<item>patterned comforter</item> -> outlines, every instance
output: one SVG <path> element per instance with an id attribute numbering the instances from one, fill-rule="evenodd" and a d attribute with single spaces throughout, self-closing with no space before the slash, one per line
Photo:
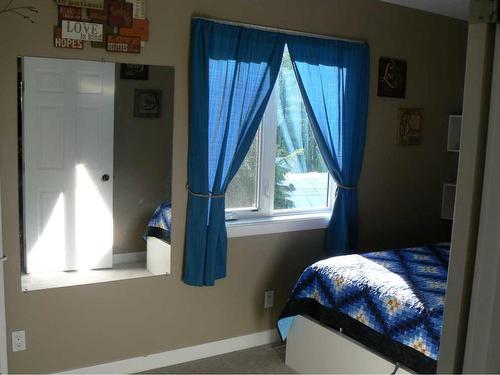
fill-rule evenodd
<path id="1" fill-rule="evenodd" d="M 300 277 L 291 295 L 289 304 L 294 301 L 311 300 L 325 308 L 339 312 L 369 327 L 373 330 L 401 344 L 408 346 L 434 360 L 438 358 L 448 267 L 449 245 L 436 245 L 334 257 L 317 262 L 306 269 Z M 293 318 L 292 312 L 289 308 L 288 313 L 284 313 L 277 324 L 283 338 L 286 338 L 289 327 Z"/>
<path id="2" fill-rule="evenodd" d="M 158 206 L 148 223 L 148 227 L 144 235 L 144 240 L 146 240 L 148 236 L 151 237 L 155 237 L 164 241 L 170 244 L 171 234 L 171 205 L 168 201 Z"/>

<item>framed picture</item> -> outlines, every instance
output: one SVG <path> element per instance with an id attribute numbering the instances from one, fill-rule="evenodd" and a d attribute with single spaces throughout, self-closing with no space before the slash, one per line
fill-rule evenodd
<path id="1" fill-rule="evenodd" d="M 411 108 L 400 108 L 398 111 L 397 138 L 397 145 L 417 145 L 422 143 L 423 112 L 423 109 Z"/>
<path id="2" fill-rule="evenodd" d="M 149 118 L 157 118 L 161 117 L 162 90 L 144 89 L 135 89 L 134 108 L 134 117 Z"/>
<path id="3" fill-rule="evenodd" d="M 148 80 L 149 69 L 149 65 L 135 64 L 120 64 L 120 79 L 143 80 Z"/>
<path id="4" fill-rule="evenodd" d="M 378 86 L 378 90 L 377 95 L 383 97 L 405 98 L 406 92 L 407 66 L 407 62 L 404 60 L 400 60 L 391 58 L 381 57 L 379 61 Z"/>

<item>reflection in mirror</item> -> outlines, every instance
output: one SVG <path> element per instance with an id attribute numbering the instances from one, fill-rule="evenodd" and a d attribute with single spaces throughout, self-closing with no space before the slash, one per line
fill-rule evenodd
<path id="1" fill-rule="evenodd" d="M 170 67 L 123 64 L 75 60 L 24 57 L 19 59 L 20 105 L 22 119 L 20 128 L 21 152 L 20 184 L 23 200 L 20 214 L 22 239 L 22 290 L 31 290 L 166 274 L 170 274 L 171 165 L 174 69 Z"/>

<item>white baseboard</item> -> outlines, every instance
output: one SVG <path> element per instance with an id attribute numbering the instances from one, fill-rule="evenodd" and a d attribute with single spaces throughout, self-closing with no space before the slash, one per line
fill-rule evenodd
<path id="1" fill-rule="evenodd" d="M 140 251 L 142 252 L 137 252 L 119 253 L 113 254 L 113 265 L 129 263 L 137 262 L 141 261 L 145 261 L 146 257 L 146 251 Z"/>
<path id="2" fill-rule="evenodd" d="M 135 373 L 191 361 L 205 358 L 262 345 L 268 344 L 279 341 L 279 335 L 276 329 L 256 333 L 188 347 L 145 356 L 122 360 L 88 367 L 76 369 L 63 372 L 70 374 L 114 374 L 118 373 L 127 374 Z"/>

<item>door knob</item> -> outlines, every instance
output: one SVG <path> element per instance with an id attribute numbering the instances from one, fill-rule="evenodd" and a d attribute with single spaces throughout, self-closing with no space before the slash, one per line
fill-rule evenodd
<path id="1" fill-rule="evenodd" d="M 111 177 L 107 174 L 103 174 L 101 178 L 101 179 L 103 182 L 107 182 L 110 178 Z"/>

